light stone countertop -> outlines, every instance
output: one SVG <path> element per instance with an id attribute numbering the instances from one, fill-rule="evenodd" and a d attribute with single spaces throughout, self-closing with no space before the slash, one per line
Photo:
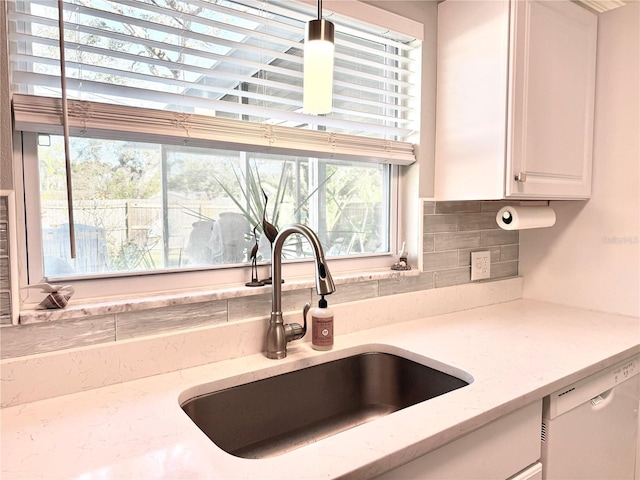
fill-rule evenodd
<path id="1" fill-rule="evenodd" d="M 369 478 L 409 461 L 449 441 L 536 400 L 572 382 L 640 352 L 640 319 L 595 312 L 527 300 L 515 301 L 415 320 L 337 336 L 332 352 L 315 352 L 308 343 L 289 343 L 289 357 L 280 361 L 268 360 L 260 353 L 6 408 L 1 410 L 2 479 L 60 478 L 105 479 L 162 478 L 252 479 Z M 374 350 L 398 353 L 439 369 L 474 379 L 470 385 L 279 456 L 258 461 L 234 457 L 217 448 L 183 412 L 178 404 L 196 393 L 238 384 L 357 353 Z"/>

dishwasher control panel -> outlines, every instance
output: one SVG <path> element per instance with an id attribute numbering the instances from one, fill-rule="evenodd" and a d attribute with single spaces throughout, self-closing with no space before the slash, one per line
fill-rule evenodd
<path id="1" fill-rule="evenodd" d="M 625 363 L 616 369 L 612 372 L 613 376 L 614 384 L 620 383 L 638 374 L 639 370 L 639 361 L 638 356 L 630 361 Z"/>
<path id="2" fill-rule="evenodd" d="M 603 402 L 610 390 L 617 385 L 630 380 L 640 382 L 640 354 L 564 387 L 545 398 L 543 405 L 543 416 L 548 419 L 552 419 L 574 408 L 588 399 L 596 399 L 591 403 L 595 406 Z"/>

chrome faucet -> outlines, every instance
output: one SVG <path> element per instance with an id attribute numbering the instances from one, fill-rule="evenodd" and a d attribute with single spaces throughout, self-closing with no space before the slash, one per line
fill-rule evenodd
<path id="1" fill-rule="evenodd" d="M 326 295 L 335 291 L 335 286 L 325 260 L 323 250 L 317 235 L 307 226 L 300 224 L 293 224 L 284 227 L 275 238 L 272 248 L 272 308 L 269 325 L 266 335 L 266 356 L 271 359 L 281 359 L 287 356 L 287 342 L 301 338 L 305 335 L 307 325 L 306 316 L 310 306 L 309 302 L 305 306 L 303 312 L 304 326 L 297 323 L 284 324 L 281 308 L 282 249 L 286 238 L 292 234 L 299 233 L 306 237 L 314 251 L 316 273 L 315 277 L 317 294 Z"/>

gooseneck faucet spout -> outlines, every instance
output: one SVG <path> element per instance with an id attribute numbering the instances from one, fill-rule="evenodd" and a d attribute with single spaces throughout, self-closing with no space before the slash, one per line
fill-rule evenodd
<path id="1" fill-rule="evenodd" d="M 306 315 L 310 305 L 306 304 L 304 310 L 304 327 L 296 323 L 284 325 L 281 305 L 282 251 L 285 240 L 292 234 L 297 233 L 305 236 L 313 248 L 315 259 L 315 270 L 316 290 L 319 295 L 326 295 L 335 291 L 335 286 L 324 257 L 323 249 L 317 236 L 309 227 L 299 224 L 293 224 L 282 228 L 274 241 L 272 248 L 272 308 L 269 325 L 266 336 L 266 356 L 271 359 L 281 359 L 287 356 L 287 342 L 301 338 L 306 334 Z"/>

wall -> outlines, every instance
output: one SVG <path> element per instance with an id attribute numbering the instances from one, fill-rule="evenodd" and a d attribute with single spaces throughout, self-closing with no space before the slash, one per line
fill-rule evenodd
<path id="1" fill-rule="evenodd" d="M 596 310 L 640 316 L 640 148 L 639 95 L 640 73 L 640 2 L 633 2 L 625 6 L 599 15 L 592 197 L 588 202 L 551 202 L 557 214 L 557 223 L 553 228 L 520 232 L 520 272 L 525 278 L 524 297 Z"/>

